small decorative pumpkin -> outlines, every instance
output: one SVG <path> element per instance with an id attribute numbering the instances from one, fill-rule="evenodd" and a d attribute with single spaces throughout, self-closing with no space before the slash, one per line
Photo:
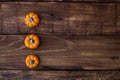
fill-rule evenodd
<path id="1" fill-rule="evenodd" d="M 24 43 L 27 48 L 34 49 L 38 47 L 40 43 L 39 37 L 38 36 L 34 34 L 29 34 L 31 35 L 27 35 L 24 41 Z"/>
<path id="2" fill-rule="evenodd" d="M 39 15 L 33 12 L 31 12 L 27 14 L 25 18 L 25 20 L 24 20 L 26 25 L 31 28 L 37 26 L 39 24 L 40 20 Z"/>
<path id="3" fill-rule="evenodd" d="M 27 56 L 25 60 L 26 66 L 31 69 L 38 67 L 39 63 L 40 63 L 39 59 L 36 55 L 32 54 L 31 54 Z"/>

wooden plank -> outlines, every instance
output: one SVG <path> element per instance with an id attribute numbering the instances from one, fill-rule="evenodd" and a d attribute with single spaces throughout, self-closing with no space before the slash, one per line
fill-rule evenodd
<path id="1" fill-rule="evenodd" d="M 14 70 L 1 70 L 0 73 L 0 77 L 1 75 L 0 79 L 3 80 L 10 80 L 8 79 L 17 80 L 119 80 L 120 78 L 120 71 L 30 71 Z"/>
<path id="2" fill-rule="evenodd" d="M 68 21 L 69 15 L 69 11 L 68 13 L 69 9 L 69 3 L 65 4 L 67 3 L 55 3 L 51 6 L 52 10 L 51 8 L 52 16 L 52 20 L 53 24 L 52 22 L 53 28 L 53 33 L 56 34 L 69 34 L 69 19 Z M 61 5 L 62 5 L 62 6 L 61 7 Z"/>
<path id="3" fill-rule="evenodd" d="M 18 30 L 17 21 L 17 14 L 16 16 L 17 10 L 17 4 L 11 3 L 9 4 L 11 5 L 4 4 L 3 2 L 2 7 L 2 15 L 3 13 L 2 18 L 3 22 L 2 20 L 3 24 L 2 23 L 3 27 L 2 25 L 3 29 L 3 34 L 16 34 L 14 33 L 18 34 Z M 11 8 L 12 8 L 12 9 L 11 10 Z"/>
<path id="4" fill-rule="evenodd" d="M 34 2 L 40 2 L 45 1 L 43 2 L 47 1 L 51 2 L 49 1 L 55 1 L 59 2 L 64 1 L 68 1 L 72 2 L 70 1 L 75 2 L 109 2 L 107 3 L 112 2 L 110 3 L 114 2 L 113 3 L 117 2 L 115 3 L 120 2 L 120 0 L 20 0 L 18 1 L 27 2 L 31 2 L 29 1 Z M 8 0 L 2 0 L 0 1 L 6 2 L 10 1 Z M 13 0 L 16 1 L 18 0 Z"/>
<path id="5" fill-rule="evenodd" d="M 70 31 L 71 33 L 77 35 L 75 34 L 80 35 L 96 35 L 100 34 L 109 35 L 109 34 L 116 35 L 116 24 L 115 26 L 116 19 L 115 21 L 116 17 L 115 10 L 116 10 L 115 8 L 115 4 L 113 3 L 108 4 L 106 3 L 99 3 L 95 4 L 93 3 L 89 4 L 91 3 L 85 3 L 81 4 L 77 3 L 71 3 L 70 6 L 70 11 L 69 9 L 70 15 Z"/>
<path id="6" fill-rule="evenodd" d="M 88 2 L 86 1 L 91 2 L 120 2 L 120 0 L 82 0 L 84 1 Z M 78 1 L 80 0 L 76 0 Z"/>
<path id="7" fill-rule="evenodd" d="M 40 35 L 41 40 L 41 44 L 40 47 L 34 50 L 27 49 L 24 45 L 23 41 L 25 36 L 26 35 L 0 35 L 0 69 L 20 69 L 25 70 L 23 69 L 28 69 L 25 65 L 25 58 L 27 55 L 32 53 L 38 55 L 41 61 L 41 62 L 38 68 L 36 68 L 37 70 L 40 69 L 57 70 L 55 69 L 62 70 L 82 70 L 80 69 L 87 70 L 101 70 L 116 69 L 120 69 L 120 48 L 120 37 L 118 36 L 112 37 L 114 36 L 64 36 L 60 37 L 54 36 Z"/>
<path id="8" fill-rule="evenodd" d="M 116 18 L 117 22 L 116 21 L 117 25 L 116 23 L 117 26 L 117 34 L 120 34 L 119 30 L 120 32 L 120 3 L 117 4 L 117 11 L 116 12 L 117 16 L 117 20 Z"/>
<path id="9" fill-rule="evenodd" d="M 99 2 L 98 4 L 90 3 L 92 4 L 88 3 L 81 3 L 83 4 L 77 3 L 70 3 L 69 6 L 70 4 L 70 9 L 69 11 L 70 15 L 69 19 L 70 21 L 70 25 L 69 23 L 70 27 L 70 33 L 74 35 L 91 35 L 95 34 L 96 35 L 101 33 L 101 28 L 100 24 L 101 26 L 100 15 L 100 9 L 99 9 L 101 4 Z"/>
<path id="10" fill-rule="evenodd" d="M 3 2 L 0 2 L 0 33 L 2 33 L 2 12 L 1 14 L 2 10 L 2 7 L 1 3 Z"/>
<path id="11" fill-rule="evenodd" d="M 27 34 L 31 33 L 44 34 L 51 34 L 68 35 L 117 35 L 116 32 L 117 32 L 116 21 L 116 3 L 80 3 L 64 2 L 58 3 L 60 2 L 10 2 L 12 3 L 6 2 L 8 3 L 2 3 L 2 14 L 4 14 L 3 17 L 3 34 Z M 35 28 L 27 28 L 23 21 L 26 13 L 31 12 L 29 11 L 33 11 L 38 13 L 39 14 L 40 14 L 42 20 L 39 26 Z"/>
<path id="12" fill-rule="evenodd" d="M 113 33 L 113 35 L 117 35 L 116 32 L 117 27 L 116 26 L 116 4 L 112 4 L 112 3 L 108 5 L 108 4 L 103 3 L 101 6 L 100 11 L 101 9 L 100 13 L 101 17 L 101 21 L 102 33 L 106 34 L 107 35 L 108 34 L 109 36 L 109 33 Z"/>
<path id="13" fill-rule="evenodd" d="M 20 34 L 24 33 L 24 34 L 28 33 L 26 34 L 30 33 L 34 32 L 33 33 L 41 34 L 45 34 L 53 32 L 52 31 L 52 22 L 53 24 L 51 13 L 52 15 L 51 10 L 53 8 L 49 7 L 52 6 L 52 3 L 48 3 L 44 2 L 43 4 L 43 2 L 39 3 L 31 2 L 25 3 L 27 2 L 21 2 L 23 3 L 18 3 L 19 8 L 20 6 L 18 13 L 17 12 L 18 16 L 17 14 L 18 18 L 18 21 L 19 25 L 18 23 L 19 29 L 19 30 L 21 33 Z M 38 13 L 39 14 L 41 18 L 41 22 L 40 25 L 35 28 L 31 28 L 33 29 L 26 27 L 27 26 L 23 23 L 25 22 L 23 21 L 26 14 L 30 12 L 33 12 L 31 11 Z"/>

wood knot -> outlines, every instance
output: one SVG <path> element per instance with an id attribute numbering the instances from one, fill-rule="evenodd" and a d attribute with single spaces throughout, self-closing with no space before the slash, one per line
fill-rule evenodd
<path id="1" fill-rule="evenodd" d="M 115 57 L 111 57 L 112 60 L 119 60 L 119 57 L 113 56 Z"/>
<path id="2" fill-rule="evenodd" d="M 54 16 L 53 12 L 51 15 L 52 16 Z"/>

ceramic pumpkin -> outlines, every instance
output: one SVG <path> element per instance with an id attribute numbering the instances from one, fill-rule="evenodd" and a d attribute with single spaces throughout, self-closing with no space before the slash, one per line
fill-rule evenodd
<path id="1" fill-rule="evenodd" d="M 26 25 L 31 28 L 37 26 L 39 24 L 40 20 L 39 15 L 33 12 L 28 13 L 25 17 L 25 21 L 24 19 Z"/>
<path id="2" fill-rule="evenodd" d="M 38 47 L 40 43 L 39 37 L 38 36 L 34 34 L 30 34 L 29 36 L 28 34 L 24 40 L 24 43 L 27 48 L 34 49 Z"/>
<path id="3" fill-rule="evenodd" d="M 27 56 L 25 60 L 26 66 L 31 69 L 38 67 L 39 63 L 40 63 L 39 59 L 36 55 L 32 54 L 31 54 Z"/>

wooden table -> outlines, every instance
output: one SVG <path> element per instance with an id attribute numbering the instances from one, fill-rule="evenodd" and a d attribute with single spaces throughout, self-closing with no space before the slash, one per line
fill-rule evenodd
<path id="1" fill-rule="evenodd" d="M 110 3 L 104 2 L 100 3 L 99 1 L 96 2 L 92 1 L 88 2 L 82 1 L 84 2 L 0 2 L 0 80 L 120 80 L 120 23 L 120 3 L 116 2 L 108 2 Z M 23 41 L 26 35 L 31 33 L 35 33 L 41 38 L 41 43 L 40 47 L 34 50 L 27 49 L 24 45 Z M 40 15 L 41 19 L 41 23 L 37 27 L 33 28 L 28 28 L 24 23 L 24 19 L 26 14 L 31 11 L 36 12 Z M 25 65 L 25 57 L 31 53 L 35 54 L 40 57 L 41 62 L 38 68 L 32 70 L 28 69 Z"/>

